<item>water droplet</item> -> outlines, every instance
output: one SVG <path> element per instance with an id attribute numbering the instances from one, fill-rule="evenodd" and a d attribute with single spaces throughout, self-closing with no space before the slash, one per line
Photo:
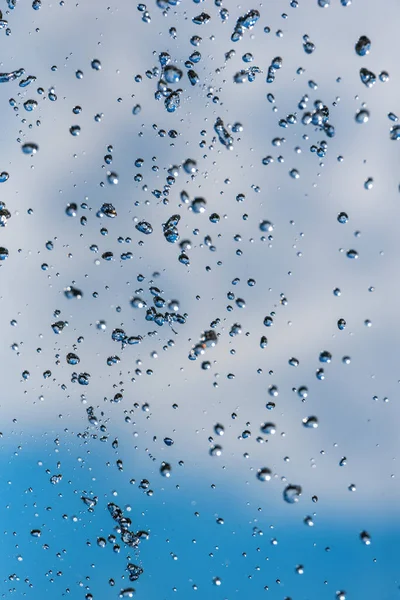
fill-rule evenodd
<path id="1" fill-rule="evenodd" d="M 26 143 L 21 146 L 23 153 L 28 155 L 32 155 L 36 154 L 39 149 L 38 145 L 34 143 Z"/>
<path id="2" fill-rule="evenodd" d="M 109 184 L 113 184 L 114 185 L 118 184 L 118 176 L 117 174 L 113 172 L 109 172 L 107 175 L 107 180 Z"/>
<path id="3" fill-rule="evenodd" d="M 276 433 L 276 426 L 275 424 L 270 422 L 265 422 L 267 423 L 262 424 L 260 428 L 261 432 L 267 435 L 272 435 Z"/>
<path id="4" fill-rule="evenodd" d="M 40 537 L 41 535 L 41 530 L 37 529 L 33 529 L 32 531 L 31 529 L 31 536 L 34 537 Z"/>
<path id="5" fill-rule="evenodd" d="M 78 125 L 72 125 L 69 130 L 71 134 L 71 135 L 75 136 L 79 136 L 79 135 L 81 131 L 81 127 Z"/>
<path id="6" fill-rule="evenodd" d="M 361 68 L 360 71 L 360 78 L 363 84 L 370 88 L 376 83 L 376 77 L 374 73 L 365 68 Z"/>
<path id="7" fill-rule="evenodd" d="M 309 428 L 317 428 L 319 423 L 318 422 L 318 418 L 315 416 L 309 416 L 311 417 L 303 418 L 302 422 L 304 427 Z"/>
<path id="8" fill-rule="evenodd" d="M 355 45 L 355 49 L 356 53 L 360 56 L 364 56 L 368 54 L 370 52 L 371 48 L 371 41 L 367 36 L 363 35 L 362 34 L 359 39 Z"/>
<path id="9" fill-rule="evenodd" d="M 163 462 L 160 468 L 160 474 L 165 477 L 168 478 L 172 475 L 171 474 L 172 469 L 170 464 L 168 463 Z"/>
<path id="10" fill-rule="evenodd" d="M 20 78 L 23 74 L 24 76 L 25 70 L 21 68 L 14 71 L 7 73 L 0 73 L 0 83 L 13 81 L 18 78 Z"/>
<path id="11" fill-rule="evenodd" d="M 289 485 L 284 489 L 283 496 L 284 500 L 289 504 L 293 504 L 298 502 L 302 493 L 302 489 L 301 486 L 297 485 Z"/>
<path id="12" fill-rule="evenodd" d="M 67 363 L 71 365 L 75 365 L 79 364 L 80 360 L 79 356 L 74 353 L 70 352 L 72 353 L 68 353 L 66 357 Z"/>
<path id="13" fill-rule="evenodd" d="M 353 249 L 349 249 L 346 254 L 348 258 L 353 259 L 358 259 L 359 256 L 357 251 Z"/>
<path id="14" fill-rule="evenodd" d="M 38 105 L 38 104 L 35 100 L 29 99 L 30 100 L 25 101 L 23 105 L 26 111 L 30 112 L 34 110 Z"/>
<path id="15" fill-rule="evenodd" d="M 170 84 L 174 84 L 179 83 L 180 79 L 181 79 L 183 74 L 181 70 L 176 67 L 172 65 L 168 66 L 166 66 L 163 72 L 163 76 L 166 82 Z"/>
<path id="16" fill-rule="evenodd" d="M 332 359 L 332 356 L 330 352 L 326 351 L 322 351 L 319 356 L 319 361 L 322 363 L 330 363 Z"/>
<path id="17" fill-rule="evenodd" d="M 209 452 L 211 456 L 216 457 L 218 457 L 222 455 L 222 447 L 219 445 L 213 445 L 215 446 L 211 447 Z"/>
<path id="18" fill-rule="evenodd" d="M 347 213 L 343 212 L 340 212 L 338 215 L 337 219 L 339 223 L 344 224 L 348 222 L 348 217 Z"/>
<path id="19" fill-rule="evenodd" d="M 271 470 L 265 467 L 260 469 L 257 472 L 257 477 L 260 481 L 264 482 L 266 481 L 270 481 L 272 474 Z"/>
<path id="20" fill-rule="evenodd" d="M 358 110 L 355 116 L 355 119 L 357 123 L 362 124 L 367 123 L 370 115 L 368 110 L 364 109 Z"/>
<path id="21" fill-rule="evenodd" d="M 366 531 L 365 530 L 360 533 L 360 538 L 362 542 L 366 545 L 370 545 L 371 543 L 371 538 L 370 534 Z"/>
<path id="22" fill-rule="evenodd" d="M 140 222 L 136 224 L 136 229 L 142 233 L 146 235 L 148 235 L 152 233 L 153 231 L 151 224 L 146 221 L 140 221 Z"/>
<path id="23" fill-rule="evenodd" d="M 7 259 L 9 255 L 9 250 L 4 247 L 0 247 L 0 261 L 3 261 Z"/>

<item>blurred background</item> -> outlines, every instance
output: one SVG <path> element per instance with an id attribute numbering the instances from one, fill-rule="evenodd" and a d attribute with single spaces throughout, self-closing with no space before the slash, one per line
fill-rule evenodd
<path id="1" fill-rule="evenodd" d="M 1 72 L 25 71 L 18 79 L 0 82 L 1 128 L 1 245 L 9 254 L 0 264 L 1 366 L 1 597 L 68 597 L 84 600 L 132 597 L 161 600 L 195 598 L 223 600 L 239 597 L 303 600 L 337 599 L 392 600 L 400 596 L 400 574 L 397 548 L 400 533 L 398 311 L 399 143 L 390 137 L 399 108 L 398 1 L 386 0 L 384 7 L 372 0 L 241 3 L 153 1 L 146 6 L 125 2 L 16 2 L 2 5 Z M 252 10 L 259 11 L 259 20 L 236 42 L 230 40 L 238 19 Z M 302 116 L 327 106 L 334 137 Z M 210 329 L 219 339 L 193 362 L 188 355 Z M 168 53 L 180 81 L 166 86 L 159 54 Z M 178 243 L 167 243 L 162 226 L 174 215 L 180 215 Z M 156 298 L 158 313 L 179 313 L 184 323 L 145 320 Z M 162 86 L 180 91 L 180 105 L 174 113 L 166 111 Z M 219 117 L 233 140 L 231 151 L 221 143 L 213 127 Z M 370 39 L 370 52 L 360 57 L 354 48 L 361 35 Z M 254 81 L 234 82 L 236 73 L 256 66 Z M 272 83 L 265 82 L 275 57 L 283 59 Z M 300 486 L 292 504 L 283 499 L 288 485 Z M 360 68 L 376 75 L 369 87 L 360 80 Z M 146 236 L 135 227 L 144 220 L 154 231 Z M 108 218 L 101 207 L 112 203 L 118 216 Z M 114 519 L 107 506 L 112 502 L 123 511 Z M 192 87 L 186 72 L 195 70 L 199 82 Z M 195 197 L 205 199 L 204 212 L 196 211 Z M 129 544 L 127 532 L 143 532 Z M 140 344 L 126 343 L 129 337 L 141 337 Z"/>

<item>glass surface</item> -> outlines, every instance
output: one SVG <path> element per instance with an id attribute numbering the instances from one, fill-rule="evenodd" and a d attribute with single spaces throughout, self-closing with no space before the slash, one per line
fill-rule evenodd
<path id="1" fill-rule="evenodd" d="M 399 104 L 398 27 L 400 8 L 397 0 L 298 0 L 239 4 L 218 1 L 156 0 L 146 5 L 113 1 L 59 2 L 10 0 L 2 5 L 0 100 L 2 112 L 0 181 L 2 385 L 0 441 L 1 598 L 145 599 L 395 600 L 400 597 L 399 542 L 399 278 Z"/>

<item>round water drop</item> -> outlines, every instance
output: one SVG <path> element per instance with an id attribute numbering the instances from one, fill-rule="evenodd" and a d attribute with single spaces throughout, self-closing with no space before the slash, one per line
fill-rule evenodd
<path id="1" fill-rule="evenodd" d="M 271 480 L 272 474 L 271 470 L 265 467 L 260 469 L 257 472 L 257 479 L 262 482 L 269 481 Z"/>
<path id="2" fill-rule="evenodd" d="M 197 214 L 204 213 L 206 209 L 206 200 L 203 198 L 196 198 L 192 201 L 191 206 L 191 208 L 193 212 Z"/>
<path id="3" fill-rule="evenodd" d="M 385 83 L 389 81 L 389 73 L 385 71 L 383 71 L 379 74 L 379 78 L 381 82 Z"/>
<path id="4" fill-rule="evenodd" d="M 343 212 L 340 212 L 337 217 L 338 222 L 342 224 L 344 224 L 348 222 L 348 217 L 347 213 Z"/>
<path id="5" fill-rule="evenodd" d="M 28 155 L 32 155 L 36 154 L 39 149 L 38 145 L 34 143 L 26 143 L 22 145 L 22 149 L 23 153 Z"/>
<path id="6" fill-rule="evenodd" d="M 274 226 L 270 221 L 266 220 L 263 221 L 262 220 L 259 226 L 260 230 L 264 232 L 272 232 L 274 228 Z"/>
<path id="7" fill-rule="evenodd" d="M 74 353 L 70 352 L 72 353 L 68 353 L 66 357 L 67 363 L 71 365 L 75 365 L 79 364 L 80 360 L 79 356 Z"/>
<path id="8" fill-rule="evenodd" d="M 315 44 L 308 39 L 304 42 L 303 47 L 303 48 L 307 55 L 308 54 L 312 54 L 315 50 Z"/>
<path id="9" fill-rule="evenodd" d="M 302 422 L 304 427 L 309 428 L 317 428 L 319 423 L 318 422 L 318 418 L 315 416 L 309 416 L 311 417 L 303 418 Z"/>
<path id="10" fill-rule="evenodd" d="M 26 111 L 30 112 L 34 110 L 37 107 L 38 103 L 34 100 L 30 99 L 26 101 L 25 101 L 23 105 Z"/>
<path id="11" fill-rule="evenodd" d="M 355 119 L 357 123 L 362 124 L 367 123 L 369 119 L 370 114 L 368 113 L 370 112 L 365 109 L 358 110 L 355 116 Z"/>
<path id="12" fill-rule="evenodd" d="M 81 128 L 79 125 L 72 125 L 69 130 L 72 136 L 78 136 L 80 134 Z"/>
<path id="13" fill-rule="evenodd" d="M 394 125 L 390 130 L 390 139 L 394 141 L 398 141 L 400 138 L 400 125 Z"/>
<path id="14" fill-rule="evenodd" d="M 302 386 L 298 389 L 297 393 L 300 398 L 304 401 L 308 396 L 308 389 L 306 386 Z"/>
<path id="15" fill-rule="evenodd" d="M 364 188 L 367 190 L 369 190 L 373 188 L 373 182 L 374 182 L 373 178 L 369 177 L 364 183 Z"/>
<path id="16" fill-rule="evenodd" d="M 2 183 L 6 182 L 9 178 L 9 173 L 7 172 L 1 172 L 0 175 L 0 183 Z"/>
<path id="17" fill-rule="evenodd" d="M 166 66 L 164 70 L 164 78 L 167 83 L 171 84 L 175 84 L 179 82 L 182 77 L 182 72 L 181 70 L 174 66 Z"/>
<path id="18" fill-rule="evenodd" d="M 172 475 L 171 474 L 172 469 L 170 464 L 168 463 L 163 462 L 160 468 L 160 474 L 164 477 L 168 478 Z"/>
<path id="19" fill-rule="evenodd" d="M 91 61 L 91 65 L 92 69 L 97 70 L 97 71 L 101 70 L 101 63 L 98 59 L 94 59 Z"/>
<path id="20" fill-rule="evenodd" d="M 299 179 L 300 175 L 299 171 L 296 169 L 292 169 L 289 173 L 292 178 L 295 179 Z"/>
<path id="21" fill-rule="evenodd" d="M 344 318 L 340 318 L 337 323 L 338 329 L 340 330 L 344 330 L 346 326 L 346 322 Z"/>
<path id="22" fill-rule="evenodd" d="M 191 174 L 192 174 L 196 173 L 197 169 L 197 164 L 195 160 L 191 159 L 188 159 L 184 162 L 183 167 L 186 173 Z"/>
<path id="23" fill-rule="evenodd" d="M 219 423 L 218 423 L 214 426 L 214 430 L 215 434 L 220 436 L 224 435 L 225 430 L 223 425 Z"/>
<path id="24" fill-rule="evenodd" d="M 267 423 L 262 424 L 260 428 L 261 432 L 268 435 L 272 435 L 276 433 L 276 426 L 275 424 L 270 422 L 265 422 Z"/>
<path id="25" fill-rule="evenodd" d="M 210 450 L 209 452 L 211 456 L 216 457 L 218 457 L 222 455 L 222 447 L 219 445 L 214 445 Z"/>
<path id="26" fill-rule="evenodd" d="M 298 485 L 294 485 L 290 484 L 284 489 L 283 494 L 284 501 L 290 504 L 293 504 L 298 502 L 302 493 L 302 488 Z"/>
<path id="27" fill-rule="evenodd" d="M 107 175 L 107 180 L 109 184 L 113 184 L 114 185 L 118 184 L 118 175 L 114 172 L 109 172 Z"/>
<path id="28" fill-rule="evenodd" d="M 6 260 L 7 257 L 8 259 L 8 250 L 2 246 L 0 246 L 0 260 Z"/>
<path id="29" fill-rule="evenodd" d="M 332 356 L 330 352 L 326 351 L 322 351 L 319 356 L 319 361 L 322 363 L 330 363 L 332 359 Z"/>
<path id="30" fill-rule="evenodd" d="M 72 217 L 76 217 L 77 215 L 77 206 L 75 203 L 72 203 L 68 204 L 65 211 L 67 215 L 68 216 Z"/>

